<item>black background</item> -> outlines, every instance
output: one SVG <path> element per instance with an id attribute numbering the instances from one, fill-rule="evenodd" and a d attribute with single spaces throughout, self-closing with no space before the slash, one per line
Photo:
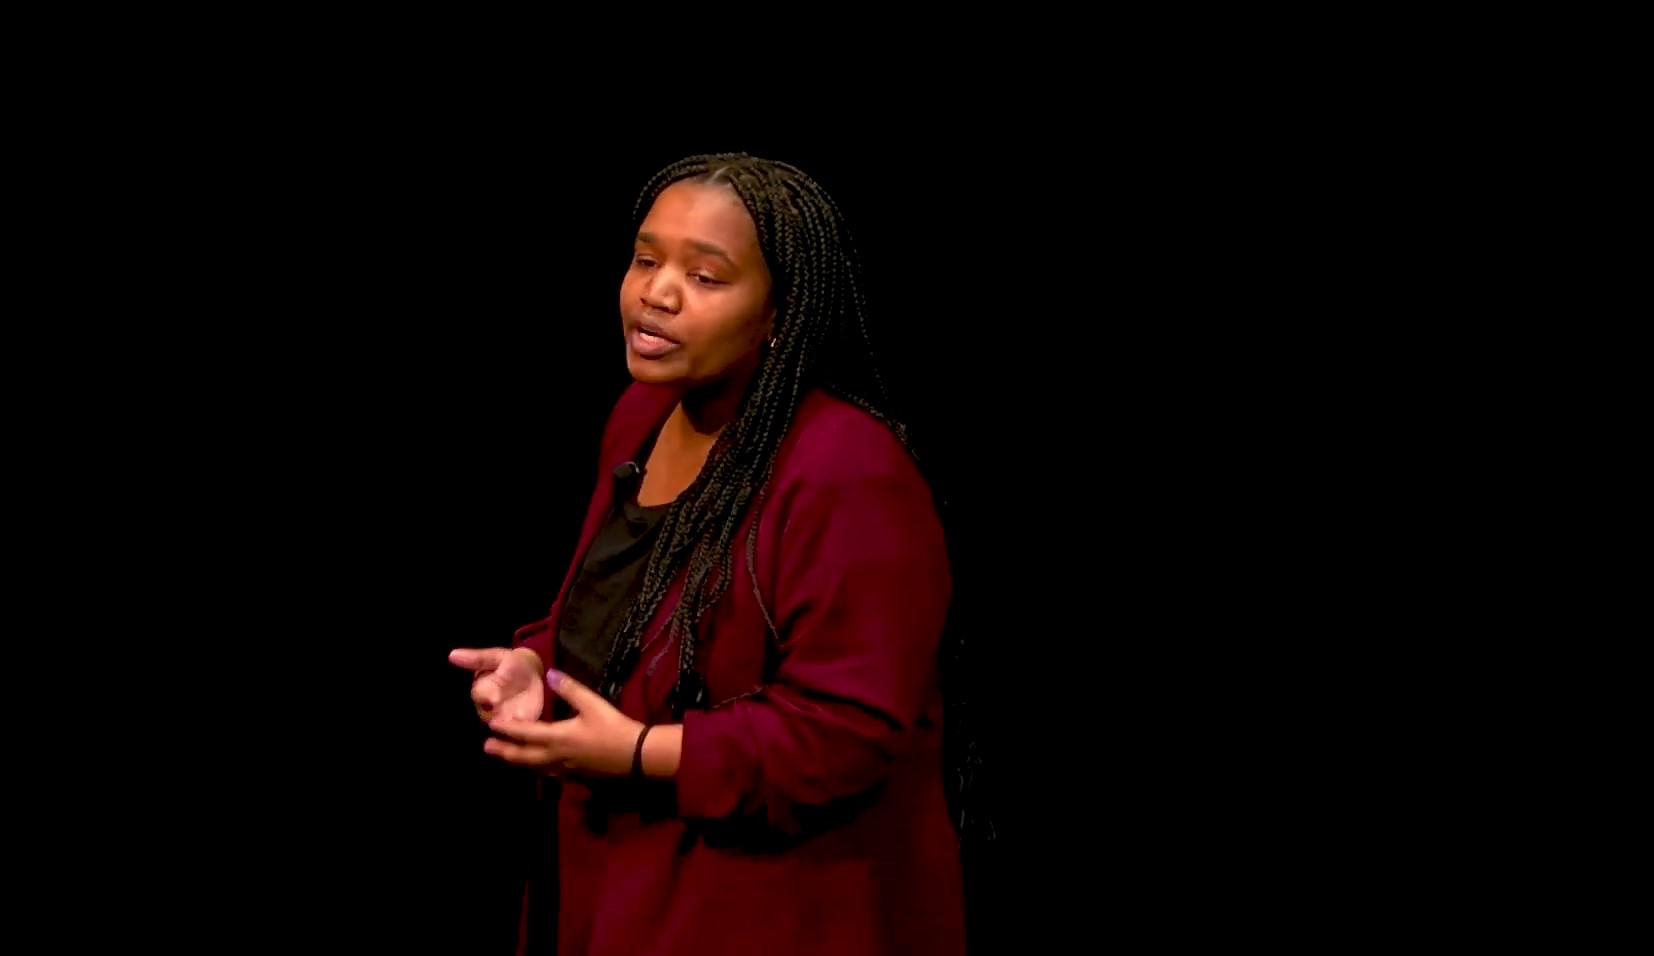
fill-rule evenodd
<path id="1" fill-rule="evenodd" d="M 484 955 L 510 946 L 528 781 L 490 762 L 449 648 L 500 644 L 547 609 L 566 569 L 592 485 L 599 427 L 625 382 L 616 302 L 637 191 L 654 170 L 688 153 L 741 149 L 800 165 L 836 196 L 862 249 L 877 337 L 947 500 L 970 694 L 986 761 L 980 781 L 997 839 L 965 846 L 974 953 L 1022 952 L 1088 927 L 1170 941 L 1274 923 L 1307 897 L 1283 815 L 1315 816 L 1318 792 L 1286 787 L 1281 752 L 1296 695 L 1291 659 L 1318 619 L 1304 599 L 1327 575 L 1295 509 L 1315 494 L 1316 471 L 1287 454 L 1326 423 L 1307 419 L 1283 340 L 1274 231 L 1257 229 L 1257 199 L 1203 141 L 1131 133 L 1108 148 L 1031 123 L 927 124 L 851 146 L 855 115 L 825 111 L 796 136 L 696 134 L 633 122 L 523 121 L 513 107 L 459 97 L 393 110 L 350 99 L 301 115 L 232 124 L 183 162 L 126 192 L 113 243 L 134 250 L 125 291 L 158 311 L 147 325 L 119 324 L 99 340 L 99 357 L 131 384 L 100 410 L 104 447 L 126 477 L 101 490 L 97 589 L 121 594 L 121 660 L 155 677 L 143 685 L 166 747 L 140 749 L 141 778 L 171 781 L 143 804 L 173 824 L 123 830 L 133 850 L 102 884 L 127 894 L 154 877 L 148 861 L 184 857 L 193 882 L 147 918 L 172 935 L 180 912 L 206 931 Z"/>

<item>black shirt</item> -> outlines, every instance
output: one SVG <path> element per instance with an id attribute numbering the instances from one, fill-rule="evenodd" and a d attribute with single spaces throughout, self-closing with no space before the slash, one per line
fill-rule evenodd
<path id="1" fill-rule="evenodd" d="M 577 573 L 559 620 L 558 639 L 566 672 L 582 683 L 595 688 L 600 681 L 619 628 L 640 589 L 660 521 L 670 505 L 642 506 L 637 503 L 638 476 L 628 478 L 617 477 L 616 502 L 594 540 Z"/>

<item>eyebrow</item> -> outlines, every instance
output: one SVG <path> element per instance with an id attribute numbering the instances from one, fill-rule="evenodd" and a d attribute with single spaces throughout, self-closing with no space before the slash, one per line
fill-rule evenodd
<path id="1" fill-rule="evenodd" d="M 733 266 L 734 264 L 732 256 L 722 248 L 714 244 L 689 238 L 686 243 L 698 251 L 721 258 Z M 659 239 L 655 234 L 648 232 L 638 232 L 637 241 L 659 246 L 661 244 Z"/>

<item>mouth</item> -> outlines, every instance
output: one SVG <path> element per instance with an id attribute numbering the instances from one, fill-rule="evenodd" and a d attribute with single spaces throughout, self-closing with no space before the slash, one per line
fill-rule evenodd
<path id="1" fill-rule="evenodd" d="M 680 348 L 681 343 L 667 335 L 659 325 L 647 320 L 637 319 L 628 322 L 627 341 L 631 353 L 642 359 L 648 360 L 663 359 Z"/>
<path id="2" fill-rule="evenodd" d="M 640 319 L 633 322 L 633 330 L 653 339 L 672 344 L 682 344 L 669 335 L 657 323 Z"/>

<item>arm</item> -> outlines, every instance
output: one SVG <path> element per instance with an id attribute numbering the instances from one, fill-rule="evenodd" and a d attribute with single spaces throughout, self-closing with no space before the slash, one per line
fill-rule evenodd
<path id="1" fill-rule="evenodd" d="M 773 679 L 760 693 L 709 711 L 690 712 L 681 725 L 652 729 L 644 747 L 644 771 L 651 776 L 676 778 L 680 814 L 693 818 L 763 817 L 771 826 L 795 832 L 805 827 L 796 811 L 862 793 L 883 780 L 908 741 L 928 691 L 937 678 L 937 652 L 951 592 L 945 545 L 928 490 L 905 455 L 876 468 L 827 464 L 813 473 L 788 507 L 780 544 L 775 613 L 784 655 Z"/>

